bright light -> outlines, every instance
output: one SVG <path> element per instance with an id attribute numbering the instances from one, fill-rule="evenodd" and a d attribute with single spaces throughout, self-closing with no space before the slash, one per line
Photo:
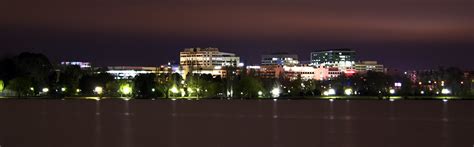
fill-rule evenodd
<path id="1" fill-rule="evenodd" d="M 396 87 L 401 87 L 402 85 L 402 83 L 398 82 L 397 82 L 393 85 Z"/>
<path id="2" fill-rule="evenodd" d="M 336 90 L 335 90 L 331 88 L 332 89 L 328 89 L 330 90 L 324 92 L 324 95 L 336 95 Z"/>
<path id="3" fill-rule="evenodd" d="M 103 92 L 103 88 L 98 86 L 99 87 L 95 87 L 94 92 L 98 94 L 102 94 Z"/>
<path id="4" fill-rule="evenodd" d="M 4 84 L 3 80 L 0 80 L 0 92 L 2 92 L 4 88 Z"/>
<path id="5" fill-rule="evenodd" d="M 185 95 L 185 91 L 182 87 L 180 90 L 181 93 L 181 97 L 184 97 Z"/>
<path id="6" fill-rule="evenodd" d="M 272 96 L 273 97 L 275 98 L 280 96 L 280 89 L 278 88 L 274 88 L 274 90 L 273 88 L 271 92 Z"/>
<path id="7" fill-rule="evenodd" d="M 262 91 L 258 91 L 258 95 L 260 98 L 263 94 L 263 92 Z"/>
<path id="8" fill-rule="evenodd" d="M 441 93 L 444 94 L 451 94 L 451 91 L 447 89 L 442 89 Z"/>
<path id="9" fill-rule="evenodd" d="M 353 91 L 352 89 L 345 89 L 345 92 L 344 90 L 345 95 L 349 95 L 348 96 L 352 95 Z"/>
<path id="10" fill-rule="evenodd" d="M 389 93 L 393 95 L 394 93 L 395 95 L 395 90 L 394 89 L 390 89 L 389 92 Z"/>
<path id="11" fill-rule="evenodd" d="M 391 102 L 395 101 L 395 99 L 390 99 Z"/>
<path id="12" fill-rule="evenodd" d="M 335 100 L 333 99 L 329 99 L 330 102 L 333 102 Z"/>
<path id="13" fill-rule="evenodd" d="M 124 84 L 120 86 L 120 92 L 125 95 L 131 94 L 132 92 L 132 86 L 131 88 L 130 84 Z"/>
<path id="14" fill-rule="evenodd" d="M 42 92 L 46 93 L 49 92 L 49 88 L 44 88 L 43 87 Z"/>
<path id="15" fill-rule="evenodd" d="M 152 92 L 155 92 L 157 90 L 154 88 L 152 88 Z"/>
<path id="16" fill-rule="evenodd" d="M 272 100 L 276 102 L 277 100 L 278 99 L 274 99 Z"/>
<path id="17" fill-rule="evenodd" d="M 448 99 L 443 99 L 443 102 L 448 102 Z"/>
<path id="18" fill-rule="evenodd" d="M 195 91 L 191 90 L 193 89 L 188 87 L 187 90 L 189 93 L 193 93 Z"/>
<path id="19" fill-rule="evenodd" d="M 31 89 L 29 90 L 34 91 L 34 88 L 32 87 L 29 88 Z M 3 87 L 1 90 L 0 88 L 0 91 L 2 91 Z"/>
<path id="20" fill-rule="evenodd" d="M 172 91 L 170 92 L 177 94 L 175 93 L 179 93 L 179 89 L 178 91 L 177 87 L 173 86 L 170 90 Z"/>
<path id="21" fill-rule="evenodd" d="M 426 93 L 423 91 L 421 91 L 420 94 L 424 95 Z"/>
<path id="22" fill-rule="evenodd" d="M 66 90 L 66 88 L 64 87 L 60 89 L 62 90 L 60 91 L 65 92 Z"/>
<path id="23" fill-rule="evenodd" d="M 324 91 L 323 94 L 323 95 L 328 96 L 329 95 L 328 91 Z"/>

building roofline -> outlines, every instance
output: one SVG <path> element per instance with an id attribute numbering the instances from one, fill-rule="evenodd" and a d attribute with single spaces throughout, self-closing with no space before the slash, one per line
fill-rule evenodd
<path id="1" fill-rule="evenodd" d="M 324 52 L 336 51 L 343 52 L 355 52 L 355 50 L 347 48 L 342 48 L 338 49 L 325 49 L 311 52 L 311 53 Z"/>

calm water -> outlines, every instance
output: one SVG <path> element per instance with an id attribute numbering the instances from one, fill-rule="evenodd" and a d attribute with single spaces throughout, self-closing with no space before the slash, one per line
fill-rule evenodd
<path id="1" fill-rule="evenodd" d="M 393 102 L 373 100 L 336 100 L 332 102 L 325 100 L 203 100 L 196 101 L 182 100 L 173 101 L 169 100 L 133 100 L 129 101 L 117 100 L 12 100 L 0 100 L 0 147 L 197 147 L 305 147 L 309 146 L 346 147 L 378 147 L 385 146 L 399 147 L 403 146 L 448 147 L 472 147 L 474 143 L 474 101 L 454 101 L 444 102 L 440 100 L 398 100 Z"/>

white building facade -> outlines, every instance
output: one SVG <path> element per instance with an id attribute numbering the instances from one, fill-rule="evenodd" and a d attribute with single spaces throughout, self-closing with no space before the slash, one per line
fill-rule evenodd
<path id="1" fill-rule="evenodd" d="M 180 65 L 182 69 L 183 77 L 188 73 L 208 74 L 217 75 L 222 75 L 223 72 L 222 67 L 238 67 L 243 65 L 240 62 L 240 58 L 233 53 L 220 52 L 218 48 L 187 48 L 183 50 L 185 51 L 180 52 Z"/>

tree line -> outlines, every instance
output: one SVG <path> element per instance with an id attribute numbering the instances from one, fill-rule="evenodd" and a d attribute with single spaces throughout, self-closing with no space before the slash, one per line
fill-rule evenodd
<path id="1" fill-rule="evenodd" d="M 104 69 L 86 70 L 76 66 L 64 66 L 52 64 L 45 55 L 33 53 L 22 53 L 16 56 L 0 59 L 0 91 L 12 91 L 19 97 L 34 97 L 38 96 L 53 97 L 93 96 L 108 97 L 160 98 L 174 98 L 178 97 L 197 98 L 254 98 L 287 97 L 297 98 L 310 97 L 318 97 L 322 95 L 345 95 L 376 96 L 381 97 L 393 95 L 397 95 L 405 97 L 423 95 L 430 96 L 446 94 L 443 90 L 449 89 L 449 95 L 465 96 L 473 95 L 471 75 L 466 75 L 461 69 L 453 67 L 416 73 L 416 80 L 412 79 L 414 75 L 404 74 L 389 74 L 378 72 L 370 72 L 348 76 L 342 75 L 331 80 L 320 81 L 316 80 L 304 80 L 299 76 L 291 79 L 283 75 L 277 78 L 262 78 L 252 71 L 241 69 L 229 68 L 225 77 L 202 74 L 188 74 L 184 77 L 177 73 L 163 74 L 141 74 L 131 79 L 116 79 Z M 330 89 L 333 93 L 327 93 Z"/>

